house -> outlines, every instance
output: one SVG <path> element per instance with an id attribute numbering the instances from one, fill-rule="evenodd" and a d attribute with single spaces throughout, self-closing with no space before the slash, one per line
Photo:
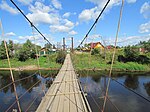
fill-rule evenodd
<path id="1" fill-rule="evenodd" d="M 49 49 L 45 47 L 41 48 L 41 50 L 39 52 L 39 56 L 44 56 L 48 54 L 49 54 Z"/>
<path id="2" fill-rule="evenodd" d="M 97 43 L 90 43 L 90 48 L 93 49 L 97 48 L 104 49 L 104 46 L 99 42 L 95 42 Z"/>
<path id="3" fill-rule="evenodd" d="M 94 42 L 96 43 L 91 43 L 84 45 L 86 46 L 82 48 L 82 51 L 88 52 L 92 49 L 99 48 L 97 49 L 103 50 L 104 48 L 104 46 L 99 42 Z"/>
<path id="4" fill-rule="evenodd" d="M 106 49 L 110 50 L 115 48 L 113 45 L 110 45 L 106 46 Z M 115 47 L 117 48 L 119 47 Z"/>
<path id="5" fill-rule="evenodd" d="M 139 50 L 139 52 L 145 53 L 147 51 L 145 49 L 140 47 Z"/>
<path id="6" fill-rule="evenodd" d="M 42 50 L 39 51 L 39 56 L 45 56 L 56 52 L 56 49 L 52 48 L 54 49 L 50 49 L 48 48 L 44 47 L 40 49 Z"/>

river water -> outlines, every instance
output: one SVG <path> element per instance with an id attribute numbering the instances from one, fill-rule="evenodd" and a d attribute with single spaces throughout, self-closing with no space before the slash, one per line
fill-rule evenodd
<path id="1" fill-rule="evenodd" d="M 42 88 L 46 91 L 47 91 L 51 84 L 51 79 L 55 77 L 50 77 L 57 74 L 57 71 L 49 73 L 49 77 L 45 78 L 41 76 L 37 73 L 31 77 L 21 81 L 16 82 L 17 93 L 19 97 L 24 96 L 18 101 L 20 101 L 21 109 L 24 111 L 28 110 L 28 112 L 34 112 L 38 106 L 41 100 L 44 95 Z M 112 102 L 108 101 L 107 100 L 105 112 L 117 112 L 113 105 L 112 106 L 111 102 L 122 112 L 150 112 L 150 103 L 147 101 L 141 98 L 117 83 L 115 81 L 111 80 L 109 91 L 109 98 Z M 98 71 L 94 72 L 83 71 L 79 71 L 80 76 L 80 80 L 83 90 L 86 91 L 88 100 L 90 105 L 93 112 L 98 112 L 102 109 L 105 87 L 107 83 L 108 78 L 101 75 L 106 75 L 109 73 Z M 150 73 L 137 73 L 139 74 L 131 73 L 123 73 L 117 72 L 119 73 L 113 73 L 113 76 L 116 80 L 125 85 L 129 88 L 139 93 L 145 97 L 146 98 L 150 100 Z M 0 90 L 0 112 L 2 112 L 6 111 L 15 100 L 13 86 L 11 85 L 2 90 Z M 4 72 L 0 71 L 0 89 L 10 83 L 11 83 L 11 80 L 9 72 Z M 36 71 L 28 72 L 15 72 L 15 80 L 29 76 L 31 76 Z M 36 85 L 25 94 L 26 95 L 23 95 L 26 91 L 39 80 L 41 80 L 41 82 Z M 12 110 L 17 108 L 17 107 L 16 103 L 9 111 L 11 112 Z M 35 99 L 35 101 L 31 107 L 30 109 L 26 108 L 34 101 Z M 42 72 L 46 77 L 47 72 Z"/>
<path id="2" fill-rule="evenodd" d="M 108 94 L 110 101 L 108 99 L 107 102 L 105 112 L 117 112 L 116 108 L 112 105 L 112 103 L 117 107 L 120 112 L 150 112 L 150 102 L 149 102 L 138 96 L 124 87 L 120 85 L 113 80 L 111 80 Z M 80 80 L 82 83 L 82 88 L 86 88 L 84 89 L 87 93 L 87 98 L 93 111 L 94 112 L 100 112 L 103 106 L 105 90 L 108 79 L 107 77 L 101 76 L 98 74 L 104 75 L 108 75 L 108 73 L 104 72 L 101 73 L 100 71 L 95 72 L 91 72 L 83 71 L 79 73 L 82 74 Z M 137 92 L 142 95 L 146 98 L 150 100 L 150 73 L 130 73 L 124 72 L 126 73 L 119 73 L 115 72 L 117 73 L 113 73 L 113 78 L 114 78 L 119 82 L 123 84 L 129 88 Z"/>

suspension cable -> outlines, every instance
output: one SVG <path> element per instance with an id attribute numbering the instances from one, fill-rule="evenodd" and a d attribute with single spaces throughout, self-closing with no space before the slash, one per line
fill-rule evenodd
<path id="1" fill-rule="evenodd" d="M 120 112 L 119 108 L 112 102 L 108 96 L 107 95 L 107 100 L 111 103 L 112 107 L 113 105 L 114 107 L 117 111 L 118 112 Z M 105 86 L 104 84 L 104 89 L 103 87 L 101 90 L 99 86 L 98 88 L 101 92 L 105 91 L 105 88 L 104 90 Z M 103 89 L 103 90 L 102 91 L 102 89 Z"/>
<path id="2" fill-rule="evenodd" d="M 125 85 L 121 83 L 114 78 L 110 78 L 120 85 L 124 87 L 135 94 L 147 101 L 150 102 L 150 100 L 146 98 L 146 97 L 135 91 L 131 89 Z"/>
<path id="3" fill-rule="evenodd" d="M 35 29 L 43 38 L 45 40 L 51 45 L 52 45 L 49 41 L 44 35 L 44 33 L 43 35 L 40 31 L 29 19 L 23 12 L 15 3 L 13 0 L 10 0 L 12 3 L 18 10 L 24 17 L 30 24 L 31 26 L 35 28 Z"/>
<path id="4" fill-rule="evenodd" d="M 89 92 L 89 94 L 98 108 L 101 112 L 101 109 L 97 102 L 91 93 Z M 88 92 L 89 90 L 89 88 L 87 86 Z"/>
<path id="5" fill-rule="evenodd" d="M 19 111 L 20 112 L 21 112 L 21 109 L 20 104 L 18 100 L 18 97 L 15 83 L 13 82 L 15 81 L 14 78 L 11 65 L 9 56 L 8 51 L 7 44 L 4 38 L 4 45 L 6 53 L 7 58 L 10 71 L 10 73 L 13 85 L 14 92 L 16 99 Z M 3 30 L 2 22 L 1 22 L 2 36 L 3 38 L 4 36 L 4 28 Z"/>
<path id="6" fill-rule="evenodd" d="M 32 30 L 32 35 L 34 39 L 34 45 L 36 53 L 36 59 L 38 67 L 38 71 L 39 71 L 41 77 L 40 67 L 40 65 L 39 61 L 37 48 L 36 44 L 36 40 L 35 39 L 33 26 L 31 26 Z"/>
<path id="7" fill-rule="evenodd" d="M 37 99 L 41 94 L 38 94 L 32 101 L 25 111 L 25 112 L 29 112 L 28 111 Z"/>
<path id="8" fill-rule="evenodd" d="M 18 98 L 18 101 L 29 91 L 36 85 L 42 80 L 37 81 L 35 84 L 34 84 L 27 90 Z M 15 101 L 11 104 L 13 105 L 8 106 L 10 107 L 4 112 L 8 112 L 13 106 L 17 101 Z"/>
<path id="9" fill-rule="evenodd" d="M 89 70 L 87 70 L 85 83 L 84 86 L 84 92 L 86 92 L 87 87 L 86 83 L 87 85 L 88 80 Z M 88 62 L 87 66 L 88 64 L 88 69 L 90 65 L 90 60 L 91 58 L 89 54 Z M 86 44 L 87 44 L 88 38 L 86 38 L 85 43 Z M 91 50 L 90 51 L 91 53 Z M 85 64 L 85 63 L 84 62 L 84 64 Z"/>
<path id="10" fill-rule="evenodd" d="M 18 101 L 29 91 L 36 85 L 42 81 L 40 80 L 35 83 L 27 90 L 18 98 Z M 16 102 L 15 100 L 12 104 L 12 105 L 8 106 L 10 107 L 4 112 L 7 112 L 13 107 L 13 104 L 14 106 Z M 45 76 L 43 77 L 47 77 L 49 74 L 49 73 Z"/>
<path id="11" fill-rule="evenodd" d="M 64 95 L 68 100 L 69 98 L 70 103 L 71 101 L 72 103 L 73 104 L 79 109 L 84 112 L 85 111 L 81 108 L 74 102 L 67 96 L 64 94 Z M 61 93 L 62 93 L 64 92 L 60 91 L 60 89 L 57 90 Z"/>
<path id="12" fill-rule="evenodd" d="M 100 13 L 95 21 L 85 36 L 81 42 L 78 47 L 80 47 L 80 45 L 82 45 L 84 41 L 88 36 L 91 31 L 98 21 L 100 17 L 103 13 L 110 1 L 111 0 L 108 0 L 104 7 Z"/>
<path id="13" fill-rule="evenodd" d="M 124 4 L 124 0 L 122 0 L 122 5 L 121 6 L 119 18 L 118 25 L 117 29 L 115 42 L 115 46 L 112 59 L 111 64 L 109 75 L 108 83 L 107 84 L 105 96 L 103 106 L 102 112 L 104 112 L 106 104 L 106 102 L 108 94 L 110 84 L 111 78 L 110 78 L 112 74 L 112 69 L 114 61 L 116 51 L 116 47 L 118 38 L 119 30 L 120 30 L 120 26 L 122 15 L 123 8 Z"/>
<path id="14" fill-rule="evenodd" d="M 107 97 L 107 99 L 112 105 L 112 107 L 113 105 L 115 109 L 119 112 L 120 112 L 119 108 L 111 101 L 109 97 Z M 94 102 L 97 106 L 99 109 L 100 110 L 101 110 L 99 106 L 98 105 L 98 104 L 94 98 L 92 94 L 89 93 L 92 98 Z M 98 86 L 98 89 L 102 92 L 104 91 L 102 90 L 101 90 Z M 90 89 L 88 87 L 87 85 L 87 89 Z M 74 85 L 69 84 L 72 86 Z M 82 90 L 81 92 L 83 92 Z M 75 88 L 76 88 L 76 87 L 75 86 Z M 78 88 L 77 87 L 77 89 L 78 89 Z"/>
<path id="15" fill-rule="evenodd" d="M 34 40 L 34 45 L 36 52 L 36 57 L 38 68 L 38 70 L 41 77 L 41 75 L 40 64 L 38 54 L 36 43 L 36 40 L 35 39 L 33 26 L 31 26 L 32 28 L 32 33 Z M 43 80 L 42 82 L 42 90 L 45 96 L 44 85 Z"/>
<path id="16" fill-rule="evenodd" d="M 29 76 L 16 80 L 14 82 L 15 83 L 26 79 L 31 77 L 37 74 L 37 70 L 35 73 Z M 0 87 L 0 91 L 6 88 L 12 84 L 13 84 L 13 82 L 12 82 L 10 83 L 5 86 L 1 88 Z"/>

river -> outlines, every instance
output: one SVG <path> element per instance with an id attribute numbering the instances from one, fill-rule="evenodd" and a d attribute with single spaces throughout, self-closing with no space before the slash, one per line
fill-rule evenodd
<path id="1" fill-rule="evenodd" d="M 50 76 L 52 76 L 57 75 L 57 71 L 52 72 L 45 78 L 41 76 L 37 73 L 34 72 L 36 71 L 28 72 L 15 72 L 15 80 L 29 76 L 30 76 L 35 73 L 33 76 L 21 81 L 17 81 L 16 85 L 18 97 L 23 97 L 18 101 L 20 101 L 21 109 L 24 111 L 28 110 L 28 112 L 32 112 L 35 111 L 44 95 L 42 88 L 46 91 L 47 91 L 51 84 L 51 79 L 55 78 Z M 109 91 L 109 98 L 111 102 L 107 100 L 105 112 L 117 112 L 113 105 L 112 107 L 111 101 L 112 103 L 116 105 L 117 108 L 122 112 L 150 112 L 150 103 L 147 101 L 141 98 L 117 83 L 115 81 L 111 80 Z M 103 100 L 104 89 L 107 82 L 108 78 L 101 75 L 106 75 L 109 73 L 98 71 L 93 72 L 83 71 L 79 71 L 80 76 L 80 80 L 83 90 L 85 90 L 87 94 L 87 98 L 93 112 L 99 112 L 101 108 L 102 110 Z M 134 74 L 136 73 L 119 72 L 115 72 L 117 73 L 113 73 L 113 76 L 116 80 L 125 85 L 129 88 L 139 93 L 145 97 L 150 100 L 150 73 L 140 73 Z M 0 112 L 6 111 L 15 100 L 13 86 L 11 85 L 2 90 L 0 90 Z M 0 71 L 0 89 L 10 83 L 11 83 L 11 80 L 9 72 L 4 72 Z M 23 94 L 33 85 L 40 80 L 42 81 L 39 83 L 31 89 L 24 95 Z M 9 111 L 13 111 L 12 110 L 17 108 L 17 107 L 16 103 Z M 34 101 L 35 99 L 35 101 L 31 107 L 30 109 L 26 108 Z M 45 76 L 49 73 L 48 72 L 42 72 L 41 74 Z"/>

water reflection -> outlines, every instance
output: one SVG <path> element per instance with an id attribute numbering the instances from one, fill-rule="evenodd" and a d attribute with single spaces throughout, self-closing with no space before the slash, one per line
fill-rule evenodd
<path id="1" fill-rule="evenodd" d="M 92 77 L 92 81 L 93 79 L 97 84 L 99 82 L 101 77 L 98 75 L 93 75 Z"/>
<path id="2" fill-rule="evenodd" d="M 125 80 L 124 82 L 124 86 L 125 85 L 129 88 L 133 89 L 133 90 L 137 89 L 139 85 L 138 76 L 130 75 L 128 75 Z"/>
<path id="3" fill-rule="evenodd" d="M 144 83 L 144 86 L 146 91 L 149 96 L 150 96 L 150 82 L 146 82 L 148 83 Z"/>
<path id="4" fill-rule="evenodd" d="M 48 88 L 49 86 L 50 88 L 52 78 L 50 77 L 45 78 L 37 74 L 33 75 L 33 76 L 21 81 L 18 81 L 16 84 L 17 93 L 19 97 L 25 93 L 30 87 L 36 83 L 36 85 L 32 88 L 19 100 L 23 112 L 24 111 L 28 108 L 27 107 L 33 100 L 35 98 L 38 96 L 39 96 L 36 100 L 32 106 L 29 111 L 35 111 L 40 102 L 43 95 L 44 95 L 43 93 L 42 86 L 47 92 Z M 2 112 L 6 110 L 15 100 L 13 85 L 11 85 L 7 87 L 0 91 L 0 112 Z M 0 88 L 1 88 L 7 85 L 12 82 L 11 80 L 10 73 L 8 72 L 0 72 Z M 25 72 L 17 73 L 19 72 L 14 72 L 15 80 L 21 79 L 26 77 L 30 76 L 36 72 L 34 71 L 30 71 L 32 72 Z M 11 111 L 14 109 L 12 108 L 17 108 L 17 107 L 16 103 L 10 110 Z M 51 76 L 53 74 L 57 73 L 57 71 L 48 75 Z M 48 74 L 48 70 L 47 72 L 42 72 L 42 74 Z M 40 80 L 42 82 L 38 83 L 37 82 Z"/>
<path id="5" fill-rule="evenodd" d="M 149 105 L 150 103 L 147 102 L 134 94 L 123 87 L 119 85 L 114 81 L 111 81 L 110 87 L 109 90 L 109 96 L 112 102 L 118 107 L 121 112 L 149 112 L 150 108 Z M 95 104 L 91 95 L 93 96 L 95 100 L 102 109 L 104 90 L 106 86 L 107 78 L 100 75 L 107 75 L 108 73 L 98 71 L 94 72 L 89 72 L 85 71 L 87 72 L 80 72 L 81 77 L 80 80 L 83 88 L 86 86 L 87 97 L 93 111 L 94 112 L 98 112 L 100 111 L 98 107 Z M 40 79 L 42 81 L 42 83 L 39 83 L 26 94 L 20 101 L 21 107 L 23 111 L 26 110 L 27 107 L 35 97 L 39 96 L 38 98 L 30 109 L 29 111 L 35 111 L 41 100 L 42 94 L 43 96 L 43 92 L 41 89 L 43 84 L 46 91 L 50 86 L 54 77 L 49 77 L 45 78 L 37 74 L 33 76 L 35 77 L 31 77 L 27 79 L 16 83 L 18 96 L 19 95 L 20 96 L 29 88 Z M 128 75 L 128 73 L 119 73 L 118 77 L 116 72 L 114 75 L 117 81 L 118 81 L 130 88 L 149 98 L 150 94 L 150 75 L 140 75 L 142 74 L 134 75 L 132 74 Z M 15 97 L 13 91 L 13 86 L 9 86 L 0 92 L 0 112 L 4 111 L 15 101 Z M 1 88 L 5 86 L 11 82 L 10 74 L 8 73 L 3 73 L 5 74 L 0 73 L 0 88 Z M 19 74 L 19 72 L 15 73 L 15 80 L 29 76 L 35 72 L 34 70 L 34 72 L 24 73 Z M 116 111 L 112 105 L 108 102 L 107 101 L 106 108 L 106 112 L 116 112 Z M 13 108 L 14 108 L 18 107 L 15 104 Z M 57 74 L 57 72 L 53 73 L 51 74 Z M 48 73 L 43 73 L 46 74 Z"/>
<path id="6" fill-rule="evenodd" d="M 150 108 L 150 106 L 149 108 L 150 103 L 143 99 L 139 97 L 125 88 L 120 85 L 118 85 L 115 81 L 111 80 L 111 82 L 109 90 L 109 96 L 111 101 L 118 107 L 121 112 L 149 112 Z M 98 105 L 101 109 L 103 105 L 103 101 L 104 89 L 108 80 L 108 78 L 102 76 L 97 72 L 91 72 L 91 74 L 85 74 L 80 71 L 81 76 L 83 76 L 80 79 L 83 89 L 85 85 L 84 83 L 86 83 L 87 89 L 87 98 L 91 107 L 91 108 L 93 111 L 94 112 L 99 112 L 99 110 Z M 116 78 L 117 82 L 118 81 L 137 92 L 150 99 L 150 97 L 148 97 L 150 92 L 150 82 L 147 80 L 150 80 L 150 73 L 149 75 L 139 74 L 133 75 L 135 74 L 128 74 L 127 72 L 125 73 L 119 73 L 119 75 L 118 77 L 116 72 L 113 76 Z M 116 112 L 116 110 L 111 104 L 108 100 L 106 106 L 106 112 Z M 95 100 L 97 102 L 98 106 L 95 104 Z M 106 75 L 106 73 L 102 74 L 104 75 Z M 93 99 L 94 96 L 94 101 Z M 103 73 L 99 73 L 101 74 Z"/>

